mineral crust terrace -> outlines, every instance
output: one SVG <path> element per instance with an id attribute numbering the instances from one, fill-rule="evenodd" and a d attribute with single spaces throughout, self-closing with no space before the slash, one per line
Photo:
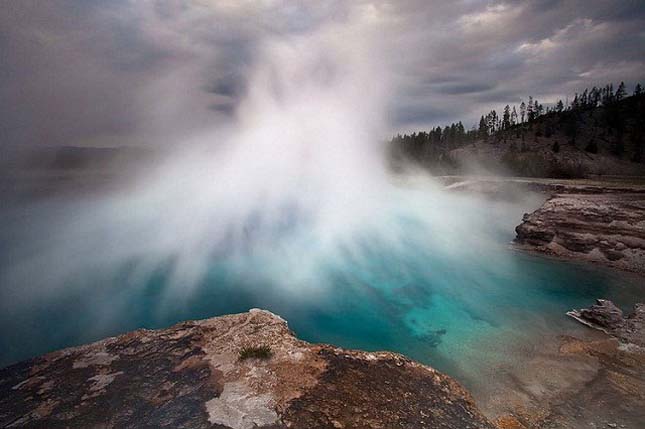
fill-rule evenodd
<path id="1" fill-rule="evenodd" d="M 542 207 L 530 214 L 525 214 L 522 223 L 516 227 L 516 242 L 520 248 L 539 252 L 555 256 L 598 263 L 622 270 L 645 274 L 645 193 L 601 193 L 597 194 L 557 194 L 546 201 Z"/>
<path id="2" fill-rule="evenodd" d="M 0 427 L 85 428 L 264 428 L 493 428 L 492 424 L 480 413 L 467 392 L 451 378 L 398 354 L 386 352 L 369 353 L 304 342 L 294 336 L 283 319 L 267 311 L 252 310 L 245 313 L 182 323 L 162 330 L 140 330 L 79 347 L 69 348 L 15 364 L 0 370 Z M 240 349 L 261 346 L 271 347 L 271 357 L 240 359 Z"/>

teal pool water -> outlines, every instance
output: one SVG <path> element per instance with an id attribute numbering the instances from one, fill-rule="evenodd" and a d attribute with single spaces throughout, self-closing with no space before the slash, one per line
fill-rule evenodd
<path id="1" fill-rule="evenodd" d="M 402 216 L 387 230 L 397 237 L 396 243 L 364 234 L 328 253 L 318 251 L 316 276 L 304 276 L 299 265 L 312 263 L 309 258 L 286 254 L 294 251 L 293 246 L 281 246 L 278 238 L 267 259 L 267 253 L 250 252 L 233 260 L 225 250 L 212 255 L 206 273 L 188 289 L 178 294 L 171 275 L 174 260 L 171 256 L 151 269 L 147 261 L 132 258 L 103 270 L 94 268 L 75 272 L 74 278 L 53 292 L 45 291 L 48 266 L 28 265 L 27 278 L 34 278 L 29 299 L 22 299 L 19 287 L 14 287 L 5 275 L 0 317 L 0 366 L 62 347 L 79 344 L 142 327 L 161 328 L 183 320 L 204 318 L 261 307 L 281 315 L 301 339 L 369 350 L 394 350 L 453 375 L 467 385 L 476 384 L 481 374 L 503 361 L 513 359 L 512 351 L 518 344 L 530 343 L 545 334 L 574 332 L 580 328 L 565 316 L 565 311 L 590 305 L 598 297 L 610 298 L 626 309 L 645 295 L 639 279 L 584 264 L 567 263 L 521 253 L 510 248 L 514 225 L 528 207 L 522 204 L 477 202 L 479 223 L 467 225 L 485 229 L 486 241 L 475 231 L 464 233 L 455 227 L 448 235 L 439 232 L 451 226 L 434 226 Z M 26 239 L 27 232 L 19 227 L 29 216 L 5 215 L 4 245 L 0 267 L 15 269 L 25 257 L 26 250 L 16 250 L 10 243 Z M 465 211 L 476 208 L 466 199 L 453 203 Z M 30 224 L 29 234 L 42 234 L 41 230 Z M 297 250 L 314 249 L 316 244 L 300 245 Z M 65 254 L 61 261 L 82 255 Z"/>

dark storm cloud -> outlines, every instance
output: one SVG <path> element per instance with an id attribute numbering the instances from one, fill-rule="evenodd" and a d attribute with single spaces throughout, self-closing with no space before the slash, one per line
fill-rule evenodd
<path id="1" fill-rule="evenodd" d="M 352 13 L 378 14 L 375 26 L 382 37 L 379 47 L 384 66 L 392 69 L 394 86 L 389 99 L 393 131 L 425 127 L 461 120 L 469 127 L 484 112 L 532 95 L 547 104 L 589 86 L 624 80 L 630 88 L 636 81 L 645 81 L 645 5 L 638 1 L 547 0 L 526 2 L 446 1 L 407 0 L 383 2 L 329 0 L 317 2 L 183 1 L 177 0 L 137 1 L 7 0 L 0 11 L 0 144 L 127 144 L 169 140 L 209 124 L 227 121 L 243 94 L 259 47 L 269 36 L 307 34 L 330 22 L 344 24 Z"/>
<path id="2" fill-rule="evenodd" d="M 528 2 L 455 2 L 436 11 L 428 6 L 428 14 L 411 17 L 416 25 L 403 24 L 413 36 L 405 36 L 415 46 L 406 50 L 412 54 L 402 58 L 399 67 L 402 71 L 399 82 L 407 94 L 416 94 L 415 103 L 421 98 L 427 103 L 451 106 L 465 122 L 473 124 L 480 114 L 492 108 L 499 110 L 507 103 L 517 103 L 531 95 L 546 103 L 555 101 L 589 86 L 624 80 L 630 87 L 645 77 L 645 32 L 645 5 L 641 2 L 536 1 Z M 438 122 L 438 118 L 429 115 L 424 120 L 417 118 L 412 122 L 399 124 L 400 129 L 409 129 Z M 403 10 L 408 11 L 422 7 L 422 2 L 404 2 Z M 441 20 L 433 19 L 430 15 L 441 14 Z M 427 85 L 427 82 L 446 82 L 438 85 Z M 430 23 L 423 27 L 422 22 Z"/>

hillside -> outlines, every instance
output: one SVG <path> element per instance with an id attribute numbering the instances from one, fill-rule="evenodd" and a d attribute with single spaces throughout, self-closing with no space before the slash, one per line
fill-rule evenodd
<path id="1" fill-rule="evenodd" d="M 457 126 L 456 138 L 447 135 L 448 126 L 441 133 L 441 139 L 433 139 L 433 131 L 395 137 L 390 143 L 391 162 L 395 168 L 402 168 L 408 163 L 418 165 L 437 175 L 477 172 L 492 172 L 506 175 L 535 177 L 578 178 L 594 175 L 645 175 L 645 154 L 643 134 L 645 118 L 645 95 L 639 94 L 602 104 L 578 104 L 566 109 L 554 109 L 521 123 L 504 126 L 502 122 L 494 113 L 492 130 L 481 124 L 488 124 L 490 114 L 481 122 L 480 129 L 459 133 Z"/>

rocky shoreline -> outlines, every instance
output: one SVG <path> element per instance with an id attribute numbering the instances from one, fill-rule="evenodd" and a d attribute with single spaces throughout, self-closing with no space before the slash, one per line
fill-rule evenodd
<path id="1" fill-rule="evenodd" d="M 339 428 L 362 427 L 387 428 L 495 428 L 478 410 L 467 391 L 449 377 L 398 354 L 387 352 L 369 353 L 307 343 L 296 338 L 283 319 L 267 311 L 252 310 L 245 313 L 182 323 L 163 330 L 139 330 L 84 346 L 66 349 L 16 364 L 0 370 L 0 427 L 77 427 L 126 428 L 130 427 L 211 428 Z"/>
<path id="2" fill-rule="evenodd" d="M 625 317 L 620 309 L 610 301 L 599 299 L 596 304 L 587 309 L 573 310 L 566 314 L 579 322 L 600 332 L 589 331 L 589 335 L 579 336 L 561 335 L 555 344 L 548 342 L 541 345 L 541 351 L 526 366 L 527 370 L 523 378 L 533 382 L 533 394 L 530 402 L 522 404 L 513 403 L 513 395 L 507 396 L 510 403 L 509 415 L 497 421 L 500 428 L 530 428 L 545 429 L 568 428 L 640 428 L 645 416 L 645 304 L 636 304 L 632 312 Z M 499 421 L 513 423 L 500 426 Z"/>
<path id="3" fill-rule="evenodd" d="M 598 263 L 615 268 L 640 274 L 645 274 L 645 193 L 613 192 L 594 194 L 556 194 L 546 201 L 542 207 L 530 214 L 525 214 L 520 225 L 516 227 L 516 244 L 519 248 L 564 258 Z"/>
<path id="4" fill-rule="evenodd" d="M 599 180 L 579 179 L 575 180 L 531 178 L 443 176 L 438 179 L 444 184 L 444 190 L 451 192 L 465 192 L 505 200 L 513 200 L 523 196 L 529 191 L 547 196 L 541 207 L 531 213 L 525 213 L 520 224 L 515 229 L 514 248 L 564 259 L 595 263 L 645 276 L 645 185 L 642 177 L 622 178 Z"/>
<path id="5" fill-rule="evenodd" d="M 515 385 L 500 384 L 500 391 L 478 404 L 454 379 L 396 353 L 355 351 L 301 341 L 294 336 L 282 318 L 263 310 L 187 322 L 162 330 L 140 330 L 79 347 L 73 347 L 21 362 L 0 370 L 0 427 L 99 427 L 103 428 L 152 427 L 223 428 L 460 428 L 536 429 L 608 427 L 635 428 L 645 419 L 645 304 L 637 304 L 634 313 L 626 317 L 609 301 L 599 300 L 596 306 L 568 313 L 576 320 L 606 333 L 579 337 L 563 336 L 547 340 L 527 356 L 516 375 Z M 493 413 L 490 401 L 497 404 Z"/>
<path id="6" fill-rule="evenodd" d="M 495 421 L 499 428 L 634 428 L 640 427 L 645 419 L 645 305 L 638 303 L 627 318 L 617 306 L 607 300 L 598 300 L 597 304 L 587 309 L 569 311 L 568 315 L 579 322 L 604 334 L 563 335 L 557 338 L 546 338 L 541 346 L 527 354 L 523 363 L 509 375 L 516 382 L 510 384 L 495 398 L 478 398 L 480 407 L 490 416 L 499 416 Z M 515 248 L 561 259 L 599 264 L 641 276 L 645 275 L 645 187 L 632 181 L 557 180 L 553 179 L 497 178 L 446 178 L 446 190 L 483 194 L 493 198 L 512 199 L 528 191 L 548 195 L 542 206 L 532 213 L 526 213 L 516 231 Z"/>

